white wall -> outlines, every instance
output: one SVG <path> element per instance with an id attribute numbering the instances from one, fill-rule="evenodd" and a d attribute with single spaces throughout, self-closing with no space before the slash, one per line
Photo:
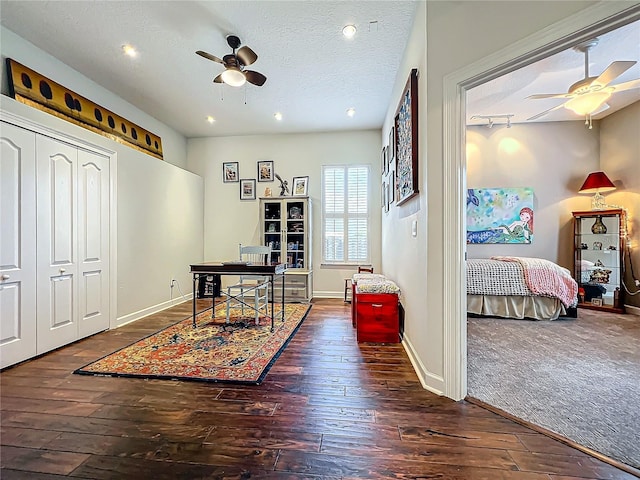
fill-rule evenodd
<path id="1" fill-rule="evenodd" d="M 426 387 L 436 392 L 442 392 L 446 381 L 444 367 L 443 279 L 446 266 L 443 261 L 443 246 L 448 240 L 442 210 L 444 193 L 443 150 L 443 78 L 453 72 L 546 27 L 552 23 L 578 12 L 595 2 L 582 1 L 554 2 L 523 1 L 519 2 L 421 2 L 417 12 L 410 41 L 405 52 L 393 92 L 381 138 L 388 134 L 397 103 L 411 68 L 417 67 L 420 71 L 419 88 L 420 109 L 419 172 L 420 195 L 383 217 L 383 272 L 399 280 L 406 312 L 405 323 L 405 341 L 419 376 Z M 418 239 L 410 237 L 411 222 L 415 218 L 418 222 Z"/>
<path id="2" fill-rule="evenodd" d="M 239 183 L 222 183 L 222 162 L 238 161 L 240 178 L 257 178 L 257 160 L 274 160 L 274 172 L 292 184 L 293 176 L 309 176 L 309 190 L 313 211 L 313 269 L 314 297 L 343 297 L 344 278 L 349 278 L 355 270 L 351 267 L 329 267 L 321 265 L 322 240 L 321 211 L 321 165 L 356 164 L 370 164 L 373 187 L 371 193 L 371 220 L 369 232 L 372 240 L 372 262 L 376 270 L 380 270 L 380 189 L 378 185 L 380 174 L 380 132 L 376 130 L 363 131 L 276 135 L 223 137 L 190 139 L 188 143 L 188 168 L 205 178 L 204 261 L 218 261 L 238 258 L 238 243 L 255 244 L 261 239 L 258 228 L 259 218 L 259 200 L 248 201 L 239 199 Z M 263 196 L 265 187 L 271 188 L 274 196 L 280 194 L 279 181 L 273 182 L 257 182 L 257 198 Z"/>
<path id="3" fill-rule="evenodd" d="M 63 86 L 151 132 L 160 136 L 162 143 L 164 160 L 175 165 L 185 168 L 186 162 L 186 140 L 184 136 L 123 100 L 121 98 L 92 81 L 4 27 L 0 27 L 0 51 L 2 55 L 2 61 L 0 66 L 1 84 L 1 93 L 9 96 L 9 85 L 5 58 L 11 58 Z"/>
<path id="4" fill-rule="evenodd" d="M 487 258 L 493 255 L 509 255 L 545 258 L 573 270 L 573 236 L 572 211 L 590 209 L 590 196 L 581 195 L 577 193 L 588 173 L 599 169 L 599 130 L 597 121 L 591 130 L 585 127 L 584 121 L 524 124 L 514 124 L 510 129 L 496 124 L 491 130 L 484 126 L 467 126 L 467 188 L 532 187 L 534 192 L 534 238 L 531 244 L 503 244 L 467 245 L 468 258 Z"/>
<path id="5" fill-rule="evenodd" d="M 640 277 L 640 124 L 640 101 L 635 103 L 607 117 L 600 122 L 600 169 L 605 172 L 618 188 L 614 191 L 606 194 L 606 203 L 623 206 L 627 211 L 627 220 L 628 236 L 631 248 L 631 259 L 636 277 Z M 639 290 L 634 284 L 631 274 L 629 258 L 626 262 L 625 284 L 632 293 Z M 634 296 L 626 295 L 625 304 L 640 308 L 640 293 Z M 635 311 L 640 314 L 640 309 Z"/>

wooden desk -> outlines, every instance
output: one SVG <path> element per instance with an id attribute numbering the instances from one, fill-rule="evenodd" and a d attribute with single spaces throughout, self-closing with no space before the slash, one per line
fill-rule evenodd
<path id="1" fill-rule="evenodd" d="M 255 275 L 269 277 L 270 289 L 271 316 L 271 331 L 274 331 L 274 279 L 279 276 L 282 283 L 282 306 L 281 315 L 284 322 L 285 284 L 285 278 L 286 264 L 276 263 L 264 265 L 251 264 L 210 262 L 190 265 L 190 270 L 193 276 L 193 292 L 194 292 L 192 304 L 193 318 L 193 326 L 196 327 L 196 295 L 198 279 L 202 276 L 211 275 Z M 212 299 L 212 315 L 215 316 L 215 295 Z"/>

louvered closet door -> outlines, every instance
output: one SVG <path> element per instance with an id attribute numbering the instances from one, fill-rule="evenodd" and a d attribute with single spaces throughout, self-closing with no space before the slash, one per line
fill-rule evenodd
<path id="1" fill-rule="evenodd" d="M 0 307 L 0 369 L 30 358 L 36 354 L 36 235 L 35 184 L 36 180 L 35 167 L 35 133 L 1 122 L 0 127 Z"/>
<path id="2" fill-rule="evenodd" d="M 102 331 L 109 327 L 109 220 L 109 158 L 83 150 L 78 150 L 78 244 L 79 320 L 78 333 L 80 338 Z"/>
<path id="3" fill-rule="evenodd" d="M 37 214 L 38 220 L 37 245 L 37 353 L 40 354 L 74 341 L 78 338 L 78 265 L 76 208 L 78 195 L 77 182 L 78 148 L 38 135 L 36 142 L 37 168 Z"/>

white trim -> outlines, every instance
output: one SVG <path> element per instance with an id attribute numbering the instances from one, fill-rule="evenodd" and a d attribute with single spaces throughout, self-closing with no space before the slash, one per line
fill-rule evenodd
<path id="1" fill-rule="evenodd" d="M 640 307 L 638 307 L 630 305 L 625 305 L 625 312 L 632 315 L 636 316 L 640 316 Z"/>
<path id="2" fill-rule="evenodd" d="M 189 293 L 184 296 L 184 298 L 181 296 L 143 309 L 117 318 L 116 323 L 118 328 L 138 320 L 147 316 L 167 309 L 193 299 L 193 293 Z"/>
<path id="3" fill-rule="evenodd" d="M 463 254 L 466 250 L 464 201 L 466 184 L 466 163 L 464 143 L 466 90 L 568 48 L 577 43 L 617 28 L 640 18 L 640 3 L 622 10 L 623 3 L 604 1 L 583 10 L 466 67 L 443 77 L 443 197 L 444 213 L 443 236 L 448 240 L 444 242 L 444 287 L 443 306 L 445 395 L 455 400 L 463 399 L 467 394 L 466 296 Z"/>
<path id="4" fill-rule="evenodd" d="M 331 298 L 339 299 L 343 299 L 344 297 L 344 291 L 337 292 L 335 291 L 314 291 L 313 294 L 313 299 L 318 298 L 333 299 Z"/>
<path id="5" fill-rule="evenodd" d="M 423 388 L 431 392 L 440 396 L 444 395 L 445 382 L 443 377 L 432 374 L 421 361 L 419 356 L 416 352 L 415 349 L 409 339 L 405 336 L 402 341 L 402 344 L 417 375 Z"/>

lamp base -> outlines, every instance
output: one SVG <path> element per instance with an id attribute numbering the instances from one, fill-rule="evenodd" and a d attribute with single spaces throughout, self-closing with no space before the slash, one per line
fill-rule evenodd
<path id="1" fill-rule="evenodd" d="M 592 198 L 592 210 L 603 210 L 607 208 L 607 206 L 605 202 L 605 198 L 601 194 L 596 192 Z"/>

